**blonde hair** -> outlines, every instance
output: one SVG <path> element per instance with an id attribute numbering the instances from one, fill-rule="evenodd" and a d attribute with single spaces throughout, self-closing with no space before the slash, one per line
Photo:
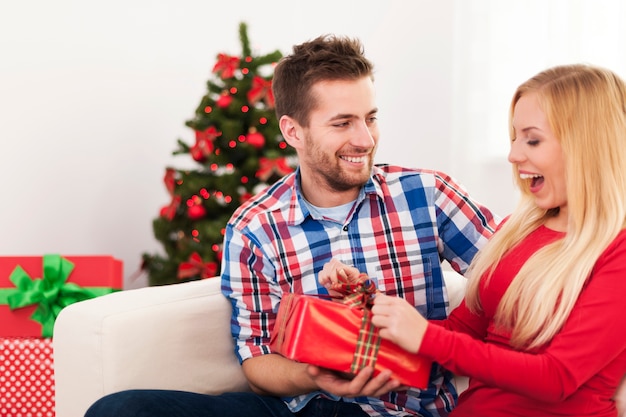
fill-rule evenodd
<path id="1" fill-rule="evenodd" d="M 510 138 L 514 139 L 512 120 L 515 105 L 522 96 L 536 92 L 552 130 L 560 142 L 565 162 L 568 212 L 567 229 L 563 238 L 542 248 L 530 257 L 517 274 L 499 304 L 495 318 L 497 327 L 512 332 L 511 345 L 516 348 L 530 349 L 545 345 L 562 328 L 598 258 L 625 225 L 626 215 L 626 84 L 610 70 L 586 65 L 570 65 L 553 67 L 538 74 L 521 85 L 514 94 L 509 113 Z M 514 165 L 514 178 L 521 191 L 521 198 L 518 206 L 503 226 L 476 257 L 469 270 L 470 278 L 466 300 L 468 307 L 475 312 L 482 311 L 478 290 L 490 279 L 493 268 L 507 252 L 557 212 L 558 208 L 544 210 L 537 207 L 527 182 L 521 180 Z"/>

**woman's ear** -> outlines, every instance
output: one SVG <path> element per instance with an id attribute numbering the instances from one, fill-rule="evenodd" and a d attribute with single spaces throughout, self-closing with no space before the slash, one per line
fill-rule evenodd
<path id="1" fill-rule="evenodd" d="M 283 137 L 288 144 L 294 148 L 298 149 L 302 147 L 302 143 L 301 139 L 303 130 L 299 123 L 291 117 L 286 115 L 282 115 L 279 121 L 279 126 L 282 133 Z"/>

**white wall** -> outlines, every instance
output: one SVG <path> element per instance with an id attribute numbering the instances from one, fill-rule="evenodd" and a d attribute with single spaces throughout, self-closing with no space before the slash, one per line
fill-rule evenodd
<path id="1" fill-rule="evenodd" d="M 512 209 L 514 197 L 507 163 L 497 163 L 488 181 L 474 173 L 451 148 L 460 129 L 452 127 L 453 112 L 460 109 L 453 101 L 453 76 L 455 72 L 455 2 L 430 0 L 397 1 L 296 1 L 292 0 L 219 2 L 200 0 L 111 0 L 104 2 L 84 0 L 26 0 L 2 3 L 0 7 L 0 255 L 81 254 L 111 254 L 123 260 L 128 288 L 144 285 L 143 278 L 131 278 L 138 269 L 142 253 L 160 251 L 160 244 L 153 238 L 151 223 L 168 199 L 162 180 L 165 165 L 191 166 L 187 156 L 171 157 L 178 137 L 191 142 L 193 135 L 183 122 L 191 117 L 202 95 L 217 53 L 239 54 L 238 22 L 247 21 L 252 48 L 259 54 L 279 49 L 288 54 L 292 45 L 328 32 L 361 37 L 368 55 L 375 62 L 382 135 L 378 162 L 442 169 L 468 185 L 469 190 L 502 215 Z"/>

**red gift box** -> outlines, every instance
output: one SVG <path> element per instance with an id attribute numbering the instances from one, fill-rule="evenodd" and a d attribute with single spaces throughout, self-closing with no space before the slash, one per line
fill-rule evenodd
<path id="1" fill-rule="evenodd" d="M 0 323 L 0 337 L 42 337 L 44 328 L 41 323 L 34 320 L 33 315 L 40 308 L 40 304 L 35 304 L 13 309 L 8 306 L 7 297 L 14 294 L 19 290 L 10 279 L 17 269 L 21 268 L 22 275 L 27 274 L 29 278 L 25 281 L 39 281 L 45 276 L 44 269 L 44 260 L 51 257 L 62 258 L 57 255 L 45 255 L 44 257 L 38 256 L 28 256 L 0 257 Z M 122 289 L 123 281 L 123 273 L 122 262 L 110 256 L 63 256 L 61 262 L 71 262 L 73 266 L 63 283 L 56 281 L 59 287 L 69 288 L 68 292 L 72 293 L 70 297 L 74 297 L 76 301 L 100 295 Z M 48 305 L 43 310 L 48 313 Z"/>
<path id="2" fill-rule="evenodd" d="M 54 381 L 52 340 L 39 338 L 0 338 L 0 417 L 54 417 Z"/>
<path id="3" fill-rule="evenodd" d="M 410 353 L 390 341 L 378 338 L 378 329 L 370 323 L 371 331 L 364 338 L 362 328 L 365 309 L 311 296 L 290 293 L 284 296 L 280 304 L 270 345 L 273 351 L 293 360 L 351 374 L 374 362 L 375 375 L 386 369 L 393 371 L 392 378 L 399 380 L 404 385 L 419 388 L 427 388 L 432 362 L 416 354 Z M 369 349 L 363 339 L 378 339 L 380 343 L 377 348 Z"/>

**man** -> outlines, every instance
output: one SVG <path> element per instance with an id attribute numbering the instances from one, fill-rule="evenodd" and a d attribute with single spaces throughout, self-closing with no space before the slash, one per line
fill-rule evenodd
<path id="1" fill-rule="evenodd" d="M 398 416 L 407 415 L 444 416 L 453 408 L 455 397 L 450 375 L 435 366 L 428 389 L 422 391 L 403 387 L 385 371 L 372 378 L 373 368 L 365 368 L 352 379 L 345 379 L 331 371 L 289 360 L 271 351 L 269 344 L 279 303 L 284 293 L 326 294 L 327 290 L 318 283 L 317 276 L 328 261 L 335 259 L 367 273 L 382 291 L 406 298 L 427 318 L 444 318 L 447 313 L 447 299 L 441 272 L 441 260 L 446 259 L 458 272 L 464 272 L 478 248 L 483 245 L 495 229 L 496 221 L 490 211 L 476 203 L 449 177 L 442 173 L 373 165 L 379 138 L 371 62 L 365 58 L 361 44 L 354 39 L 324 36 L 294 47 L 292 54 L 282 59 L 275 69 L 273 84 L 277 114 L 284 139 L 298 151 L 299 168 L 242 205 L 233 215 L 226 228 L 222 282 L 223 292 L 233 305 L 231 327 L 236 343 L 236 351 L 253 392 L 224 394 L 216 396 L 166 391 L 129 391 L 111 395 L 97 402 L 87 413 L 87 417 L 162 416 L 172 417 L 229 416 Z"/>
<path id="2" fill-rule="evenodd" d="M 273 353 L 268 346 L 281 296 L 285 293 L 325 294 L 326 290 L 318 285 L 317 277 L 324 265 L 333 258 L 354 266 L 376 280 L 379 290 L 408 299 L 428 318 L 446 317 L 446 298 L 442 280 L 440 259 L 447 259 L 456 270 L 463 272 L 477 250 L 493 232 L 496 222 L 489 211 L 476 203 L 445 174 L 372 165 L 379 138 L 371 63 L 363 55 L 363 48 L 357 40 L 324 36 L 295 47 L 292 55 L 285 57 L 275 69 L 273 85 L 277 114 L 284 139 L 298 152 L 299 166 L 297 172 L 286 177 L 239 208 L 226 228 L 222 285 L 225 294 L 233 304 L 232 328 L 243 369 L 255 393 L 281 397 L 293 412 L 327 403 L 331 406 L 358 403 L 355 415 L 405 415 L 413 412 L 428 415 L 444 415 L 452 408 L 454 401 L 448 375 L 434 372 L 429 390 L 392 391 L 399 386 L 386 372 L 371 379 L 372 369 L 366 368 L 352 380 L 343 379 L 332 372 L 294 362 Z"/>

